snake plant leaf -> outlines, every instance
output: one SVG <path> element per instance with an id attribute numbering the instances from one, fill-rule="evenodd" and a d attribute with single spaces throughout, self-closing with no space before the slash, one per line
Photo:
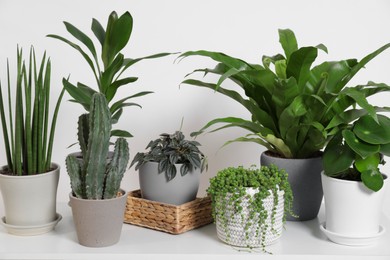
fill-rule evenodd
<path id="1" fill-rule="evenodd" d="M 390 143 L 386 143 L 388 144 L 382 144 L 380 147 L 380 153 L 384 154 L 382 155 L 390 156 Z"/>
<path id="2" fill-rule="evenodd" d="M 336 176 L 340 173 L 349 169 L 353 162 L 355 158 L 353 151 L 346 145 L 342 143 L 342 135 L 340 134 L 333 137 L 331 141 L 327 145 L 323 155 L 323 161 L 324 171 L 326 175 L 331 176 Z"/>
<path id="3" fill-rule="evenodd" d="M 377 169 L 371 169 L 373 170 L 369 170 L 361 172 L 361 178 L 366 187 L 376 192 L 380 190 L 383 186 L 384 182 L 383 177 L 379 170 Z"/>
<path id="4" fill-rule="evenodd" d="M 100 23 L 99 21 L 94 18 L 92 20 L 91 29 L 96 37 L 99 41 L 102 47 L 104 45 L 105 37 L 105 31 L 103 27 Z"/>
<path id="5" fill-rule="evenodd" d="M 355 125 L 353 131 L 357 137 L 366 142 L 372 144 L 383 144 L 390 143 L 390 119 L 387 117 L 382 115 L 378 115 L 378 119 L 379 125 L 370 115 L 365 115 L 358 120 Z"/>
<path id="6" fill-rule="evenodd" d="M 317 48 L 313 47 L 303 47 L 298 50 L 292 53 L 288 61 L 286 71 L 287 78 L 293 77 L 297 80 L 299 87 L 300 91 L 303 92 L 303 88 L 310 76 L 310 69 L 312 64 L 315 60 L 317 56 L 318 52 Z"/>
<path id="7" fill-rule="evenodd" d="M 298 50 L 298 46 L 296 38 L 294 32 L 289 29 L 280 29 L 278 30 L 279 36 L 279 41 L 285 53 L 286 58 L 288 61 L 292 53 Z"/>
<path id="8" fill-rule="evenodd" d="M 95 59 L 97 58 L 96 51 L 95 47 L 92 41 L 87 35 L 77 28 L 70 23 L 68 22 L 64 22 L 66 28 L 68 32 L 81 42 L 87 47 L 94 57 Z"/>
<path id="9" fill-rule="evenodd" d="M 380 145 L 376 145 L 370 144 L 363 142 L 357 138 L 355 134 L 350 130 L 347 129 L 342 131 L 342 134 L 346 142 L 351 149 L 359 155 L 363 159 L 365 159 L 373 155 L 378 153 L 380 149 Z M 363 170 L 357 169 L 361 172 Z"/>

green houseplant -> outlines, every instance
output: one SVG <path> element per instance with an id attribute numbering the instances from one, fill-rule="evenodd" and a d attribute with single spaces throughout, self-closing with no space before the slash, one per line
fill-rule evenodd
<path id="1" fill-rule="evenodd" d="M 92 70 L 98 89 L 96 90 L 80 82 L 75 85 L 65 78 L 63 80 L 64 87 L 72 97 L 72 101 L 80 104 L 88 111 L 90 111 L 92 96 L 97 92 L 104 94 L 110 105 L 110 109 L 113 124 L 117 123 L 122 114 L 125 107 L 134 106 L 141 106 L 128 100 L 153 93 L 149 91 L 144 91 L 116 100 L 114 98 L 119 88 L 125 86 L 138 80 L 138 77 L 126 77 L 122 76 L 131 66 L 145 59 L 151 59 L 170 55 L 170 53 L 161 53 L 139 58 L 126 58 L 121 52 L 128 43 L 132 34 L 133 24 L 133 18 L 129 12 L 125 12 L 120 18 L 114 10 L 109 16 L 105 30 L 97 19 L 92 19 L 91 29 L 101 46 L 101 55 L 98 56 L 97 48 L 90 37 L 73 25 L 67 22 L 64 22 L 67 31 L 83 45 L 80 45 L 61 36 L 52 34 L 47 36 L 62 41 L 79 52 Z M 111 136 L 131 137 L 130 133 L 124 130 L 117 130 L 112 130 Z M 86 47 L 86 52 L 81 46 Z"/>
<path id="2" fill-rule="evenodd" d="M 380 172 L 379 165 L 384 164 L 383 155 L 390 156 L 390 119 L 383 115 L 376 115 L 372 117 L 368 115 L 364 115 L 354 122 L 346 125 L 330 140 L 326 147 L 323 160 L 324 170 L 322 177 L 322 183 L 324 191 L 326 214 L 326 222 L 321 225 L 323 232 L 333 241 L 340 244 L 353 245 L 365 245 L 373 243 L 384 233 L 384 229 L 380 226 L 380 218 L 387 180 L 387 176 Z"/>
<path id="3" fill-rule="evenodd" d="M 78 158 L 73 155 L 68 155 L 66 159 L 67 170 L 71 181 L 72 192 L 70 195 L 70 204 L 72 208 L 73 216 L 79 241 L 83 245 L 93 247 L 109 246 L 118 242 L 122 225 L 126 201 L 126 193 L 120 189 L 120 184 L 127 166 L 129 158 L 129 150 L 127 142 L 124 138 L 118 138 L 115 144 L 115 150 L 110 157 L 109 152 L 111 125 L 111 116 L 105 96 L 99 92 L 93 95 L 89 114 L 84 114 L 79 117 L 78 137 L 82 153 L 82 158 Z M 83 124 L 87 120 L 89 132 L 85 132 Z"/>
<path id="4" fill-rule="evenodd" d="M 234 246 L 247 247 L 251 248 L 256 247 L 261 247 L 264 252 L 266 246 L 275 242 L 280 238 L 287 212 L 292 213 L 292 208 L 293 195 L 287 177 L 287 173 L 283 170 L 279 170 L 274 164 L 269 167 L 263 166 L 259 169 L 251 168 L 247 169 L 242 167 L 232 167 L 219 171 L 216 176 L 210 179 L 210 187 L 206 190 L 212 199 L 213 216 L 216 223 L 218 237 L 224 242 Z"/>
<path id="5" fill-rule="evenodd" d="M 7 165 L 0 169 L 0 185 L 5 207 L 5 217 L 2 222 L 10 233 L 22 235 L 33 235 L 47 232 L 51 230 L 62 217 L 56 213 L 56 196 L 60 167 L 51 161 L 57 117 L 64 90 L 59 95 L 52 118 L 50 119 L 51 60 L 44 54 L 40 63 L 37 63 L 34 49 L 31 47 L 28 61 L 24 61 L 22 49 L 17 48 L 17 68 L 15 90 L 14 96 L 12 93 L 10 70 L 7 61 L 7 74 L 8 100 L 3 95 L 1 83 L 0 84 L 0 113 L 7 161 Z M 12 102 L 13 96 L 16 99 Z"/>
<path id="6" fill-rule="evenodd" d="M 251 133 L 228 142 L 226 144 L 237 141 L 246 142 L 255 142 L 265 147 L 267 151 L 260 156 L 262 165 L 276 164 L 281 168 L 285 168 L 289 173 L 290 182 L 295 195 L 294 210 L 299 216 L 299 220 L 308 220 L 317 216 L 322 198 L 320 175 L 322 168 L 320 151 L 332 136 L 337 132 L 340 125 L 351 122 L 363 114 L 374 115 L 376 111 L 386 110 L 370 106 L 366 99 L 376 93 L 390 90 L 387 85 L 370 82 L 366 84 L 347 88 L 348 83 L 361 68 L 378 55 L 388 48 L 390 44 L 385 45 L 360 60 L 352 59 L 336 61 L 327 61 L 314 66 L 319 50 L 327 53 L 327 49 L 323 44 L 299 48 L 294 34 L 290 29 L 279 30 L 279 41 L 284 51 L 284 55 L 263 56 L 261 64 L 252 64 L 240 59 L 218 52 L 202 51 L 191 51 L 181 54 L 181 58 L 198 55 L 208 57 L 214 60 L 218 63 L 215 68 L 198 69 L 193 72 L 213 73 L 221 76 L 216 84 L 194 79 L 186 79 L 182 83 L 208 88 L 227 96 L 243 105 L 251 113 L 251 119 L 232 117 L 218 118 L 210 121 L 206 125 L 193 135 L 198 135 L 213 126 L 222 122 L 222 126 L 213 130 L 215 131 L 231 127 L 242 127 Z M 245 95 L 240 95 L 237 91 L 221 86 L 227 78 L 244 91 Z M 312 191 L 309 194 L 299 192 L 304 190 Z M 357 103 L 362 109 L 354 108 Z"/>
<path id="7" fill-rule="evenodd" d="M 146 199 L 179 205 L 195 199 L 198 191 L 199 185 L 200 174 L 207 166 L 207 161 L 204 155 L 199 149 L 199 142 L 186 140 L 184 135 L 180 130 L 172 134 L 161 134 L 159 138 L 150 142 L 145 149 L 151 149 L 145 153 L 137 153 L 130 166 L 136 164 L 135 169 L 139 171 L 139 177 L 142 197 Z"/>

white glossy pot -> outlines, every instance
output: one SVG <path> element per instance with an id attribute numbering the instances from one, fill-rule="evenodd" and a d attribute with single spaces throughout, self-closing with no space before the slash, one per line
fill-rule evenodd
<path id="1" fill-rule="evenodd" d="M 360 245 L 357 239 L 361 239 L 361 245 L 368 244 L 362 240 L 366 238 L 374 238 L 384 230 L 380 225 L 380 220 L 382 212 L 382 207 L 387 186 L 388 178 L 385 179 L 385 183 L 381 190 L 377 192 L 368 189 L 362 182 L 343 180 L 326 176 L 322 171 L 322 184 L 324 193 L 325 203 L 326 222 L 324 224 L 323 228 L 332 235 L 344 238 L 344 241 L 335 241 L 331 237 L 330 239 L 337 243 L 351 245 Z"/>
<path id="2" fill-rule="evenodd" d="M 57 222 L 61 219 L 60 215 L 56 213 L 56 200 L 60 169 L 60 165 L 52 164 L 53 170 L 46 173 L 26 176 L 15 176 L 0 174 L 0 187 L 4 203 L 5 215 L 1 221 L 9 233 L 20 235 L 36 235 L 48 232 L 53 229 Z"/>

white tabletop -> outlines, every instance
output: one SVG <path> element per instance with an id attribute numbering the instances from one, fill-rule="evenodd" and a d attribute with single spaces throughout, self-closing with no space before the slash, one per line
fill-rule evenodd
<path id="1" fill-rule="evenodd" d="M 267 248 L 274 255 L 265 255 L 260 252 L 240 252 L 236 249 L 219 241 L 216 235 L 215 225 L 213 224 L 178 235 L 173 235 L 145 228 L 124 224 L 120 242 L 114 246 L 103 248 L 88 248 L 78 244 L 70 208 L 64 203 L 58 203 L 58 212 L 64 217 L 54 231 L 39 236 L 21 237 L 8 234 L 4 228 L 0 227 L 0 259 L 138 259 L 198 259 L 204 256 L 208 259 L 244 259 L 266 259 L 313 259 L 341 259 L 390 259 L 390 232 L 385 233 L 376 246 L 356 247 L 342 246 L 331 242 L 320 232 L 319 225 L 324 219 L 324 211 L 322 207 L 318 218 L 311 221 L 301 222 L 288 222 L 280 240 L 275 244 Z M 390 228 L 390 222 L 388 218 L 382 217 L 382 224 L 388 231 Z M 0 212 L 3 216 L 2 208 Z"/>

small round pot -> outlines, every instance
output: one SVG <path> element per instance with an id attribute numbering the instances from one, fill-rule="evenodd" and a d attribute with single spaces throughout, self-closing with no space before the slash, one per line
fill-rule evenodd
<path id="1" fill-rule="evenodd" d="M 330 177 L 322 173 L 321 175 L 325 201 L 325 210 L 326 220 L 324 227 L 327 231 L 342 236 L 350 238 L 359 238 L 372 237 L 379 233 L 381 228 L 380 225 L 381 212 L 385 194 L 388 184 L 388 178 L 385 178 L 384 185 L 380 191 L 376 192 L 368 189 L 362 182 L 345 180 Z M 344 242 L 340 243 L 349 245 L 350 240 Z M 340 241 L 333 241 L 339 243 Z"/>
<path id="2" fill-rule="evenodd" d="M 60 219 L 60 215 L 56 213 L 56 200 L 60 169 L 60 165 L 52 163 L 51 168 L 54 170 L 40 174 L 24 176 L 16 176 L 0 174 L 0 188 L 4 202 L 5 216 L 3 219 L 3 223 L 9 233 L 17 235 L 36 235 L 45 233 L 53 229 L 57 222 L 55 221 Z"/>
<path id="3" fill-rule="evenodd" d="M 195 170 L 188 172 L 185 176 L 181 176 L 180 171 L 181 164 L 175 164 L 177 172 L 176 177 L 169 181 L 166 180 L 165 172 L 158 173 L 158 163 L 154 162 L 147 162 L 139 168 L 139 178 L 141 193 L 143 198 L 146 199 L 175 205 L 179 205 L 196 199 L 199 186 L 201 172 L 199 168 Z"/>
<path id="4" fill-rule="evenodd" d="M 262 152 L 260 160 L 262 166 L 269 166 L 272 164 L 276 165 L 278 168 L 283 169 L 288 173 L 288 179 L 294 196 L 293 205 L 293 213 L 298 216 L 297 218 L 287 214 L 287 221 L 304 221 L 313 219 L 317 217 L 321 204 L 323 196 L 323 192 L 321 182 L 321 171 L 323 170 L 322 161 L 322 156 L 304 159 L 290 159 L 274 157 L 269 154 L 269 152 Z"/>
<path id="5" fill-rule="evenodd" d="M 263 241 L 263 239 L 261 235 L 263 227 L 259 227 L 258 221 L 260 216 L 256 215 L 252 221 L 249 217 L 250 213 L 250 203 L 247 195 L 253 197 L 259 190 L 252 188 L 246 188 L 246 194 L 242 199 L 241 205 L 242 209 L 241 213 L 237 213 L 233 205 L 229 204 L 229 199 L 233 195 L 229 194 L 224 198 L 220 198 L 226 200 L 225 203 L 221 203 L 222 206 L 215 208 L 216 212 L 216 220 L 217 234 L 218 238 L 229 245 L 241 247 L 256 247 L 267 246 L 273 244 L 281 237 L 283 228 L 284 204 L 284 191 L 278 191 L 278 202 L 275 208 L 275 221 L 272 223 L 271 217 L 274 206 L 274 197 L 272 193 L 263 200 L 264 207 L 268 214 L 265 224 L 269 227 L 266 227 L 266 234 Z M 246 226 L 249 221 L 253 223 L 246 231 Z M 219 214 L 222 214 L 227 223 L 222 220 Z M 259 233 L 257 234 L 257 229 L 259 229 Z"/>
<path id="6" fill-rule="evenodd" d="M 104 247 L 114 245 L 119 241 L 121 233 L 126 203 L 127 194 L 122 189 L 121 191 L 122 195 L 116 198 L 104 200 L 90 200 L 77 198 L 72 195 L 72 193 L 69 194 L 70 202 L 69 204 L 72 209 L 73 218 L 79 243 L 84 246 L 91 247 Z"/>

